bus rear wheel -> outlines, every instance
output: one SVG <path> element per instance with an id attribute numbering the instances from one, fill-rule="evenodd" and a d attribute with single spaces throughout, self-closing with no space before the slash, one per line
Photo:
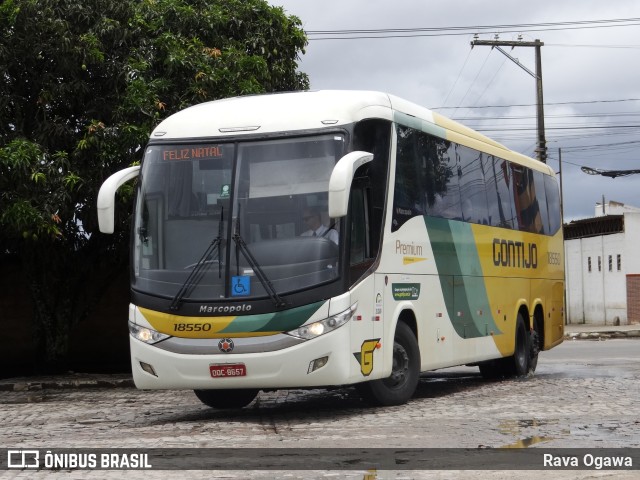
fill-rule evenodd
<path id="1" fill-rule="evenodd" d="M 529 329 L 526 328 L 524 320 L 520 312 L 518 315 L 516 327 L 516 339 L 515 350 L 513 356 L 508 358 L 507 361 L 508 368 L 511 374 L 517 376 L 522 376 L 527 374 L 529 369 L 530 352 L 531 346 Z"/>
<path id="2" fill-rule="evenodd" d="M 363 383 L 356 385 L 361 396 L 367 403 L 377 406 L 388 406 L 404 404 L 413 396 L 419 382 L 420 366 L 420 356 L 417 340 L 411 328 L 405 323 L 400 322 L 397 326 L 394 340 L 393 353 L 393 362 L 391 375 L 386 378 Z"/>
<path id="3" fill-rule="evenodd" d="M 530 373 L 534 373 L 537 366 L 540 349 L 540 341 L 538 332 L 534 328 L 530 333 L 530 355 L 528 369 Z"/>
<path id="4" fill-rule="evenodd" d="M 532 351 L 531 336 L 525 324 L 524 318 L 521 313 L 518 313 L 516 324 L 514 355 L 496 360 L 484 362 L 479 365 L 480 372 L 484 378 L 493 379 L 503 377 L 522 376 L 528 374 L 532 360 Z M 537 352 L 535 359 L 537 364 Z"/>
<path id="5" fill-rule="evenodd" d="M 225 389 L 220 390 L 194 390 L 194 393 L 201 402 L 210 407 L 220 409 L 228 409 L 241 408 L 250 404 L 256 397 L 258 393 L 257 389 Z"/>

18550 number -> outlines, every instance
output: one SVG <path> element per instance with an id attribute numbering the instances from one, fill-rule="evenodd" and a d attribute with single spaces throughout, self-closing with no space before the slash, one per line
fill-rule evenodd
<path id="1" fill-rule="evenodd" d="M 561 263 L 561 256 L 559 252 L 549 252 L 547 253 L 548 259 L 548 264 L 553 265 L 560 265 Z"/>
<path id="2" fill-rule="evenodd" d="M 211 330 L 212 326 L 208 323 L 174 323 L 174 332 L 207 332 Z"/>

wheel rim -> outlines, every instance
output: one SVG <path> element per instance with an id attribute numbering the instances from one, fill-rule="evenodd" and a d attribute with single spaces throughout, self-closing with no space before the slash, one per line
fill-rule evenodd
<path id="1" fill-rule="evenodd" d="M 409 355 L 403 346 L 395 342 L 393 352 L 393 362 L 391 375 L 383 382 L 390 388 L 397 389 L 402 387 L 407 381 L 409 374 Z"/>

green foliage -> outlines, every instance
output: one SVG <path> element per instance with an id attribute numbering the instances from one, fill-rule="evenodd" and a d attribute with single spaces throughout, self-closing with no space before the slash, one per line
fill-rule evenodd
<path id="1" fill-rule="evenodd" d="M 58 225 L 60 222 L 58 206 L 68 202 L 70 189 L 60 184 L 67 178 L 79 178 L 75 173 L 71 172 L 67 154 L 63 152 L 48 154 L 37 145 L 24 139 L 16 139 L 0 150 L 0 205 L 4 206 L 0 212 L 0 223 L 9 234 L 25 240 L 36 240 L 43 236 L 55 239 L 62 234 Z"/>
<path id="2" fill-rule="evenodd" d="M 303 52 L 307 41 L 298 18 L 287 16 L 281 8 L 270 6 L 263 0 L 4 0 L 0 5 L 0 153 L 0 255 L 9 253 L 23 257 L 34 295 L 36 322 L 45 358 L 65 356 L 58 336 L 67 334 L 71 325 L 85 317 L 107 278 L 127 263 L 128 219 L 134 190 L 129 186 L 119 193 L 116 234 L 109 238 L 97 233 L 96 198 L 101 183 L 113 172 L 139 161 L 149 133 L 160 120 L 184 107 L 204 101 L 238 95 L 308 88 L 308 78 L 297 70 L 298 55 Z M 73 301 L 61 301 L 61 295 L 72 295 Z"/>

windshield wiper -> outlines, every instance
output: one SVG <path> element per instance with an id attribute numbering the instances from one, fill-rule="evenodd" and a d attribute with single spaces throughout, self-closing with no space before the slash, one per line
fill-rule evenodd
<path id="1" fill-rule="evenodd" d="M 232 238 L 236 245 L 236 265 L 239 270 L 239 263 L 238 252 L 241 252 L 248 263 L 253 270 L 266 292 L 273 301 L 276 307 L 280 308 L 285 306 L 286 302 L 279 296 L 276 290 L 248 248 L 240 234 L 239 211 L 238 212 L 238 219 L 236 222 L 236 230 Z"/>
<path id="2" fill-rule="evenodd" d="M 218 232 L 218 236 L 214 238 L 198 261 L 194 264 L 186 268 L 194 267 L 191 272 L 172 300 L 169 308 L 172 310 L 178 310 L 182 304 L 182 300 L 186 295 L 190 295 L 193 289 L 201 280 L 205 273 L 208 266 L 217 261 L 219 266 L 219 277 L 222 277 L 222 264 L 220 260 L 220 244 L 222 239 L 223 215 L 221 209 Z"/>

